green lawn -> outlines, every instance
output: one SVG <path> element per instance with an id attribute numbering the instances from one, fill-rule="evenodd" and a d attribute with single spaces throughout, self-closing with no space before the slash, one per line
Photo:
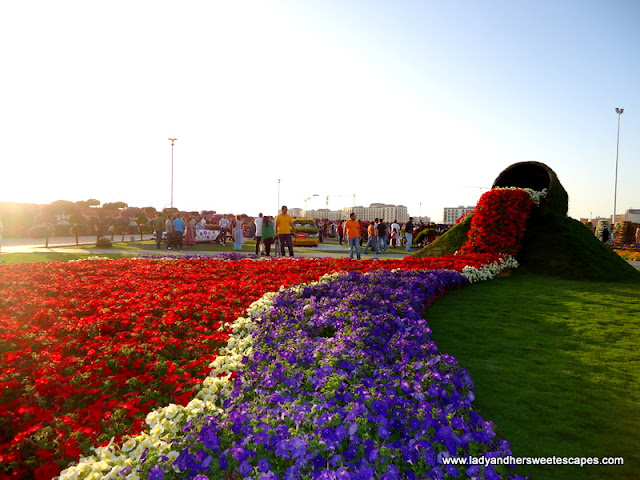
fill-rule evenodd
<path id="1" fill-rule="evenodd" d="M 27 253 L 3 253 L 0 257 L 2 264 L 8 264 L 29 263 L 38 262 L 67 261 L 80 259 L 84 259 L 97 255 L 93 254 L 61 253 L 56 252 L 31 252 Z M 100 254 L 99 257 L 120 258 L 136 255 L 110 254 Z"/>
<path id="2" fill-rule="evenodd" d="M 114 242 L 112 248 L 116 250 L 142 250 L 157 251 L 155 240 L 146 240 L 144 241 L 138 241 Z M 194 251 L 219 252 L 233 252 L 233 242 L 229 241 L 226 245 L 200 243 L 192 247 L 183 247 L 183 252 Z M 323 240 L 323 253 L 344 253 L 347 243 L 340 246 L 338 240 L 333 238 Z M 248 253 L 255 253 L 255 240 L 251 239 L 247 239 L 243 245 L 241 252 Z M 294 251 L 298 251 L 308 253 L 313 253 L 320 250 L 313 247 L 294 247 Z M 402 254 L 408 254 L 403 247 L 398 248 L 389 248 L 387 253 Z M 363 254 L 366 243 L 360 246 Z M 87 246 L 92 249 L 97 249 L 96 245 Z M 375 254 L 375 250 L 370 250 L 369 255 Z M 166 250 L 166 246 L 163 244 L 161 249 Z"/>
<path id="3" fill-rule="evenodd" d="M 454 355 L 469 371 L 476 387 L 476 405 L 484 418 L 495 422 L 498 435 L 511 441 L 514 455 L 523 457 L 554 456 L 587 457 L 623 456 L 625 466 L 543 466 L 524 468 L 515 472 L 532 474 L 532 480 L 579 479 L 637 479 L 640 471 L 640 341 L 640 285 L 632 284 L 573 281 L 516 272 L 513 276 L 475 285 L 447 294 L 428 309 L 426 317 L 433 331 L 433 337 L 441 351 Z"/>

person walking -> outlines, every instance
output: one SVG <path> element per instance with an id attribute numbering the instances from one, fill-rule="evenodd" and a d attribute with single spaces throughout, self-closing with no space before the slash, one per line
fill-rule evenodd
<path id="1" fill-rule="evenodd" d="M 266 216 L 263 220 L 262 224 L 261 233 L 262 241 L 264 245 L 265 255 L 270 257 L 270 252 L 271 246 L 274 242 L 275 238 L 275 226 L 272 217 Z"/>
<path id="2" fill-rule="evenodd" d="M 288 213 L 288 206 L 282 206 L 281 213 L 276 217 L 275 222 L 276 233 L 280 243 L 281 256 L 285 257 L 285 242 L 289 251 L 290 257 L 294 256 L 292 240 L 292 233 L 295 233 L 295 227 L 293 223 L 293 218 Z"/>
<path id="3" fill-rule="evenodd" d="M 195 232 L 196 220 L 190 216 L 187 220 L 185 233 L 184 242 L 187 247 L 191 247 L 195 246 L 196 242 L 196 230 Z"/>
<path id="4" fill-rule="evenodd" d="M 372 222 L 369 225 L 367 229 L 368 234 L 368 238 L 366 248 L 365 246 L 364 254 L 368 254 L 368 251 L 371 246 L 375 250 L 376 254 L 380 254 L 378 245 L 379 243 L 378 239 L 377 234 L 376 224 Z"/>
<path id="5" fill-rule="evenodd" d="M 165 220 L 162 216 L 161 212 L 157 212 L 156 217 L 153 224 L 153 228 L 155 233 L 156 238 L 156 242 L 157 250 L 161 248 L 162 237 L 165 230 Z"/>
<path id="6" fill-rule="evenodd" d="M 382 252 L 386 252 L 388 249 L 387 238 L 387 226 L 384 222 L 384 219 L 380 219 L 380 222 L 378 223 L 377 230 L 379 245 L 379 250 Z"/>
<path id="7" fill-rule="evenodd" d="M 172 248 L 173 244 L 173 231 L 174 233 L 173 224 L 173 215 L 168 215 L 167 219 L 165 221 L 165 233 L 167 248 L 169 250 Z"/>
<path id="8" fill-rule="evenodd" d="M 414 229 L 413 218 L 409 216 L 409 220 L 405 225 L 405 237 L 407 242 L 406 246 L 406 250 L 407 252 L 411 252 L 411 248 L 412 244 Z"/>
<path id="9" fill-rule="evenodd" d="M 176 217 L 173 221 L 173 247 L 182 250 L 183 244 L 183 238 L 185 227 L 185 221 L 180 215 L 176 215 Z"/>
<path id="10" fill-rule="evenodd" d="M 255 250 L 255 255 L 259 255 L 260 251 L 260 247 L 262 238 L 262 229 L 264 221 L 263 214 L 259 212 L 259 216 L 254 220 L 255 230 L 255 239 L 256 243 Z"/>
<path id="11" fill-rule="evenodd" d="M 340 221 L 337 227 L 337 232 L 339 239 L 339 245 L 342 245 L 343 241 L 343 235 L 344 231 L 343 222 Z"/>
<path id="12" fill-rule="evenodd" d="M 234 250 L 241 250 L 244 242 L 243 222 L 241 216 L 237 215 L 235 219 L 235 223 L 233 228 Z"/>
<path id="13" fill-rule="evenodd" d="M 361 228 L 360 223 L 356 220 L 356 216 L 355 212 L 350 214 L 350 219 L 345 222 L 345 229 L 347 237 L 349 248 L 350 255 L 350 259 L 353 259 L 354 250 L 356 253 L 358 260 L 361 260 L 360 242 Z"/>

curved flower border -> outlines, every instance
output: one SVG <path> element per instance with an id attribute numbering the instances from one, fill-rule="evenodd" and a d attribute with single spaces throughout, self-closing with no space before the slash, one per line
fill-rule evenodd
<path id="1" fill-rule="evenodd" d="M 274 462 L 273 455 L 264 455 L 252 462 L 249 454 L 237 453 L 246 451 L 255 452 L 242 443 L 231 446 L 221 455 L 219 424 L 226 424 L 229 431 L 239 428 L 230 415 L 237 417 L 238 409 L 231 408 L 259 386 L 244 378 L 248 369 L 265 362 L 265 352 L 257 352 L 254 345 L 279 344 L 284 338 L 268 340 L 275 325 L 268 318 L 276 318 L 279 325 L 289 311 L 292 325 L 298 325 L 302 318 L 313 324 L 314 302 L 319 298 L 323 298 L 349 277 L 353 286 L 361 287 L 370 278 L 382 278 L 385 285 L 395 278 L 399 282 L 414 283 L 408 292 L 403 290 L 394 302 L 388 301 L 390 311 L 400 311 L 395 320 L 386 317 L 384 322 L 401 322 L 409 332 L 430 332 L 421 318 L 421 305 L 443 293 L 443 286 L 423 288 L 436 278 L 448 278 L 447 282 L 460 286 L 465 282 L 489 278 L 507 264 L 497 262 L 483 269 L 473 269 L 462 274 L 443 271 L 397 271 L 362 274 L 358 273 L 325 275 L 317 282 L 297 286 L 266 294 L 250 306 L 245 317 L 238 318 L 231 326 L 233 332 L 226 347 L 211 365 L 213 369 L 194 399 L 185 406 L 171 405 L 150 413 L 147 418 L 148 431 L 129 438 L 120 446 L 112 443 L 104 447 L 95 448 L 95 456 L 81 459 L 80 463 L 62 472 L 59 479 L 104 478 L 125 478 L 129 480 L 171 478 L 179 471 L 181 479 L 190 474 L 190 478 L 197 478 L 204 471 L 226 473 L 230 461 L 244 476 L 251 475 L 255 478 L 278 478 L 270 469 L 269 457 Z M 508 442 L 494 442 L 491 424 L 484 421 L 470 409 L 473 399 L 472 384 L 464 369 L 457 367 L 455 359 L 449 356 L 436 355 L 435 345 L 426 338 L 420 343 L 428 345 L 425 358 L 416 361 L 422 365 L 410 371 L 414 374 L 426 364 L 431 365 L 423 374 L 430 379 L 427 394 L 438 399 L 441 394 L 448 400 L 438 408 L 444 417 L 436 416 L 420 434 L 425 437 L 429 428 L 433 445 L 440 445 L 439 451 L 433 450 L 432 444 L 425 441 L 406 439 L 400 444 L 413 444 L 415 452 L 400 448 L 395 452 L 411 465 L 418 461 L 417 450 L 423 457 L 422 468 L 436 479 L 445 473 L 457 476 L 460 472 L 453 466 L 442 466 L 442 456 L 458 455 L 473 444 L 474 454 L 479 453 L 479 444 L 485 444 L 486 456 L 509 455 Z M 389 437 L 390 420 L 374 423 L 377 429 L 372 436 L 378 441 L 362 439 L 342 450 L 342 454 L 323 455 L 315 451 L 310 458 L 308 454 L 293 456 L 298 460 L 288 467 L 289 475 L 282 478 L 300 478 L 300 465 L 304 456 L 307 464 L 318 466 L 316 478 L 352 478 L 344 466 L 345 462 L 360 472 L 359 478 L 373 478 L 374 463 L 381 451 L 392 459 L 394 450 L 383 442 Z M 354 421 L 354 415 L 341 429 L 321 430 L 332 439 L 353 440 L 355 432 L 367 427 Z M 447 420 L 454 412 L 450 398 L 444 392 L 451 381 L 466 392 L 463 396 L 458 395 L 461 411 L 466 411 L 467 424 L 462 416 Z M 396 392 L 408 389 L 424 402 L 425 394 L 417 383 L 410 388 L 405 380 L 400 379 Z M 309 445 L 308 436 L 280 439 L 287 445 L 300 449 Z M 447 359 L 444 363 L 454 369 L 453 378 L 442 372 L 432 371 L 430 367 L 440 363 L 442 358 Z M 331 389 L 336 389 L 335 378 L 326 372 L 316 379 L 318 388 L 325 388 L 330 380 L 334 381 Z M 394 478 L 398 472 L 394 462 L 389 461 L 383 465 L 388 470 L 379 473 Z M 282 394 L 281 384 L 274 392 L 262 392 L 260 399 Z M 484 473 L 486 479 L 502 478 L 490 467 Z M 408 312 L 396 300 L 408 298 L 412 300 Z M 369 415 L 375 415 L 374 402 L 383 401 L 381 397 L 370 401 Z M 426 292 L 426 296 L 420 297 L 415 291 L 417 282 Z M 346 358 L 334 359 L 328 363 L 342 362 L 341 367 L 351 363 Z M 322 363 L 307 381 L 328 367 Z M 479 467 L 464 472 L 471 477 L 480 473 Z M 339 287 L 341 304 L 349 292 Z M 195 454 L 189 453 L 193 448 L 193 441 L 199 442 Z M 280 452 L 285 457 L 295 455 L 286 449 Z M 357 450 L 361 456 L 357 462 L 351 463 L 345 459 L 355 460 Z M 274 361 L 271 357 L 266 363 L 268 372 Z M 322 444 L 324 437 L 320 434 L 316 447 Z M 217 465 L 212 467 L 216 450 L 219 454 L 216 459 Z M 410 478 L 413 469 L 402 472 Z M 358 318 L 357 308 L 349 315 Z M 470 425 L 480 428 L 475 435 Z M 319 288 L 325 293 L 309 293 Z M 327 304 L 317 311 L 327 312 Z M 394 361 L 386 368 L 392 372 Z M 315 328 L 328 327 L 315 323 Z M 366 320 L 372 321 L 364 309 Z M 443 373 L 448 380 L 441 383 Z M 359 294 L 360 299 L 366 299 L 367 295 Z M 264 379 L 264 371 L 257 378 Z M 297 382 L 289 375 L 289 382 Z M 300 302 L 296 309 L 290 306 Z M 311 415 L 315 422 L 319 417 Z M 248 430 L 243 430 L 245 438 Z"/>

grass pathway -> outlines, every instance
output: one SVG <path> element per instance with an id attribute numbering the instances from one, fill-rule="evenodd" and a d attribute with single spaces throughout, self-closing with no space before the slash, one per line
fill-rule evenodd
<path id="1" fill-rule="evenodd" d="M 522 468 L 520 474 L 532 473 L 532 480 L 557 479 L 636 479 L 640 468 L 640 374 L 640 321 L 639 284 L 631 284 L 572 281 L 517 272 L 511 277 L 475 285 L 447 295 L 435 303 L 427 312 L 427 319 L 433 331 L 433 338 L 442 351 L 453 355 L 468 368 L 477 388 L 476 404 L 482 415 L 495 421 L 498 435 L 511 440 L 514 455 L 526 457 L 550 456 L 589 457 L 623 456 L 625 466 L 543 466 Z"/>

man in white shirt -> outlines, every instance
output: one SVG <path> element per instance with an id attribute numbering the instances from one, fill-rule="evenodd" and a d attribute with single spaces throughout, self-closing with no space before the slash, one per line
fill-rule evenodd
<path id="1" fill-rule="evenodd" d="M 256 226 L 255 239 L 256 243 L 255 252 L 256 255 L 259 255 L 260 249 L 262 228 L 263 224 L 263 214 L 259 212 L 259 217 L 258 217 L 254 220 L 255 228 Z"/>
<path id="2" fill-rule="evenodd" d="M 221 228 L 222 242 L 223 245 L 226 245 L 226 241 L 229 224 L 229 219 L 225 216 L 224 216 L 220 219 L 219 224 Z"/>
<path id="3" fill-rule="evenodd" d="M 393 242 L 392 242 L 394 247 L 399 245 L 400 243 L 400 226 L 397 221 L 395 219 L 391 226 L 392 234 Z M 395 234 L 394 236 L 393 234 L 394 232 Z"/>

